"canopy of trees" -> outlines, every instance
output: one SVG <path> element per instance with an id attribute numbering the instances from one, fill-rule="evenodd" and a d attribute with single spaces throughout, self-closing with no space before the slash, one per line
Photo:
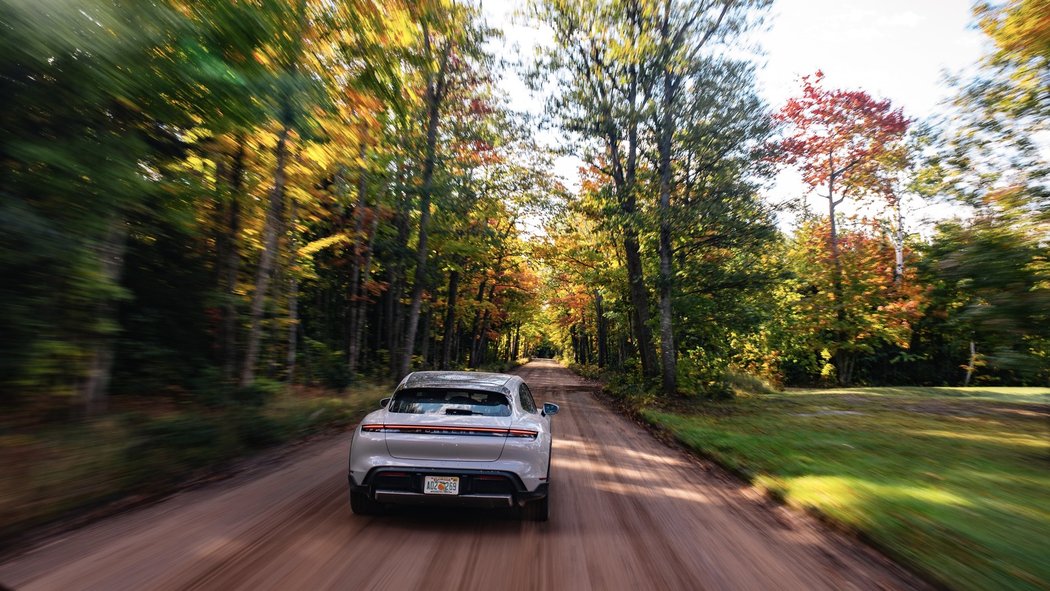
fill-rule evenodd
<path id="1" fill-rule="evenodd" d="M 860 90 L 828 88 L 819 72 L 802 80 L 798 96 L 784 105 L 764 105 L 756 86 L 750 39 L 760 38 L 767 0 L 531 0 L 523 18 L 551 33 L 525 70 L 530 85 L 550 96 L 546 119 L 564 135 L 564 149 L 583 158 L 579 191 L 572 196 L 550 173 L 554 154 L 538 142 L 534 122 L 513 110 L 501 87 L 500 38 L 474 3 L 450 0 L 261 0 L 256 2 L 91 0 L 77 3 L 0 2 L 0 403 L 17 406 L 42 397 L 68 399 L 89 413 L 103 412 L 112 395 L 166 395 L 252 387 L 260 378 L 340 388 L 363 374 L 396 379 L 417 368 L 484 368 L 539 351 L 627 373 L 664 394 L 724 394 L 733 372 L 752 372 L 777 383 L 1046 383 L 1050 376 L 1050 274 L 1045 150 L 1050 38 L 1045 0 L 977 4 L 974 19 L 995 47 L 972 79 L 958 81 L 958 98 L 941 121 L 912 122 L 900 108 Z M 782 227 L 760 192 L 784 166 L 798 169 L 811 190 L 828 201 L 827 213 L 803 215 L 793 229 Z M 964 204 L 975 214 L 941 224 L 925 238 L 907 232 L 904 194 Z M 866 219 L 843 214 L 846 201 L 875 207 Z"/>

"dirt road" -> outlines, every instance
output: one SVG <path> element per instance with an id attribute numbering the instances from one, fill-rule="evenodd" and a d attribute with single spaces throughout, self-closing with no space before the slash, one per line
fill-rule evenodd
<path id="1" fill-rule="evenodd" d="M 0 584 L 19 590 L 266 589 L 564 589 L 568 590 L 659 589 L 800 589 L 907 589 L 916 585 L 870 553 L 824 530 L 811 520 L 765 504 L 717 471 L 659 443 L 642 429 L 601 406 L 582 381 L 550 361 L 530 363 L 519 371 L 540 401 L 558 402 L 563 411 L 556 417 L 551 516 L 549 523 L 522 522 L 501 513 L 412 511 L 374 518 L 355 517 L 348 508 L 346 473 L 348 434 L 303 447 L 276 468 L 176 495 L 162 503 L 99 523 L 55 540 L 0 567 Z"/>

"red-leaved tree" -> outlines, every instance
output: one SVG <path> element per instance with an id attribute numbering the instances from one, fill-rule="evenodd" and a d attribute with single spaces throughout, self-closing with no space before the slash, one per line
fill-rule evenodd
<path id="1" fill-rule="evenodd" d="M 791 99 L 774 117 L 785 126 L 785 137 L 774 147 L 774 159 L 781 163 L 797 167 L 805 183 L 828 202 L 828 246 L 832 267 L 832 283 L 836 321 L 841 326 L 847 314 L 843 288 L 843 272 L 836 221 L 836 208 L 847 199 L 857 199 L 872 195 L 893 195 L 893 171 L 886 164 L 894 152 L 901 150 L 909 122 L 900 108 L 894 109 L 888 100 L 877 100 L 864 91 L 823 88 L 823 72 L 818 71 L 813 75 L 802 78 L 802 95 Z M 846 359 L 835 359 L 836 367 L 846 363 Z M 839 334 L 841 342 L 849 335 Z"/>

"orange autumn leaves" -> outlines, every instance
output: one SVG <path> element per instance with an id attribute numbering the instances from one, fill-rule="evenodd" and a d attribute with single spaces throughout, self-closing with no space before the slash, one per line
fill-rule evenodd
<path id="1" fill-rule="evenodd" d="M 913 267 L 905 266 L 905 274 L 898 280 L 894 277 L 894 251 L 889 241 L 872 222 L 862 220 L 839 234 L 839 257 L 842 267 L 842 307 L 846 312 L 840 320 L 833 311 L 836 307 L 828 224 L 821 220 L 814 220 L 802 225 L 796 233 L 788 257 L 797 281 L 796 289 L 802 295 L 797 304 L 800 323 L 796 328 L 815 346 L 820 348 L 871 352 L 880 345 L 889 344 L 905 349 L 909 348 L 913 325 L 921 317 L 926 290 L 915 280 Z M 835 342 L 835 334 L 845 337 L 841 342 Z"/>

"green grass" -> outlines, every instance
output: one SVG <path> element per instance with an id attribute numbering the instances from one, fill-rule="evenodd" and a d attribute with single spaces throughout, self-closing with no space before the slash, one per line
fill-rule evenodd
<path id="1" fill-rule="evenodd" d="M 1050 435 L 1048 431 L 1050 388 L 930 388 L 912 387 L 797 391 L 749 396 L 726 402 L 707 402 L 641 410 L 643 417 L 673 434 L 679 441 L 742 474 L 787 503 L 813 511 L 861 535 L 913 569 L 956 589 L 1050 589 Z"/>
<path id="2" fill-rule="evenodd" d="M 389 386 L 360 383 L 341 395 L 281 391 L 261 406 L 239 404 L 216 407 L 169 405 L 165 410 L 119 410 L 96 420 L 34 426 L 0 426 L 0 545 L 10 543 L 26 530 L 75 512 L 132 495 L 161 493 L 193 476 L 215 471 L 225 463 L 265 447 L 300 438 L 322 430 L 351 424 L 376 406 L 379 399 L 389 394 Z"/>

